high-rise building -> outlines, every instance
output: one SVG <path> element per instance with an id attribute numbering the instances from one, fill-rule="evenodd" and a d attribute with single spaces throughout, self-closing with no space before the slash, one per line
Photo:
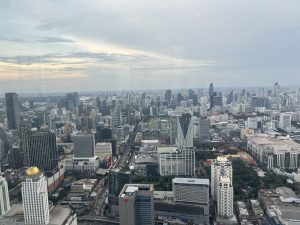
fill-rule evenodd
<path id="1" fill-rule="evenodd" d="M 0 217 L 6 213 L 10 208 L 10 202 L 9 198 L 8 185 L 5 178 L 1 176 L 0 177 Z"/>
<path id="2" fill-rule="evenodd" d="M 24 160 L 24 166 L 29 167 L 33 166 L 37 166 L 44 171 L 53 171 L 58 165 L 58 153 L 57 148 L 56 137 L 55 133 L 51 131 L 46 127 L 40 129 L 34 128 L 31 129 L 28 127 L 24 128 L 21 128 L 21 138 L 22 148 Z"/>
<path id="3" fill-rule="evenodd" d="M 199 117 L 198 120 L 199 127 L 198 130 L 198 141 L 201 143 L 205 142 L 210 141 L 210 126 L 211 124 L 209 119 L 207 118 L 203 118 Z"/>
<path id="4" fill-rule="evenodd" d="M 280 87 L 278 83 L 279 82 L 275 82 L 274 84 L 273 91 L 273 95 L 274 97 L 278 97 L 280 93 Z"/>
<path id="5" fill-rule="evenodd" d="M 221 176 L 219 179 L 217 190 L 218 191 L 217 196 L 217 212 L 219 217 L 232 217 L 233 215 L 233 190 L 232 181 L 230 177 L 225 175 L 226 176 Z"/>
<path id="6" fill-rule="evenodd" d="M 222 107 L 223 103 L 222 101 L 223 101 L 222 95 L 219 93 L 219 96 L 215 91 L 212 97 L 212 108 L 221 107 Z"/>
<path id="7" fill-rule="evenodd" d="M 170 143 L 171 145 L 175 145 L 176 143 L 177 136 L 178 120 L 177 115 L 172 115 L 170 118 Z"/>
<path id="8" fill-rule="evenodd" d="M 286 130 L 286 129 L 291 127 L 291 114 L 283 113 L 280 114 L 279 123 L 279 127 L 284 130 Z"/>
<path id="9" fill-rule="evenodd" d="M 121 106 L 119 102 L 115 96 L 113 99 L 113 100 L 111 116 L 112 116 L 112 128 L 117 128 L 122 125 L 121 122 Z"/>
<path id="10" fill-rule="evenodd" d="M 7 125 L 9 130 L 18 129 L 20 128 L 20 119 L 19 104 L 18 95 L 15 93 L 5 93 L 6 104 L 7 120 Z"/>
<path id="11" fill-rule="evenodd" d="M 185 178 L 174 178 L 172 181 L 172 188 L 174 196 L 174 201 L 179 202 L 191 203 L 198 204 L 204 204 L 208 205 L 209 203 L 209 179 L 186 178 Z"/>
<path id="12" fill-rule="evenodd" d="M 218 187 L 220 178 L 222 176 L 227 176 L 231 179 L 229 180 L 232 181 L 232 166 L 230 161 L 224 156 L 218 156 L 216 160 L 211 164 L 211 194 L 214 200 L 217 200 Z"/>
<path id="13" fill-rule="evenodd" d="M 72 138 L 74 145 L 74 158 L 91 158 L 95 157 L 95 141 L 94 134 L 75 134 L 77 135 L 73 135 Z"/>
<path id="14" fill-rule="evenodd" d="M 121 138 L 119 134 L 118 129 L 122 124 L 121 115 L 121 106 L 119 102 L 116 97 L 113 97 L 112 109 L 111 113 L 112 121 L 112 138 L 118 140 L 122 139 Z"/>
<path id="15" fill-rule="evenodd" d="M 23 155 L 19 147 L 15 146 L 13 146 L 12 149 L 9 150 L 7 155 L 7 159 L 9 164 L 9 168 L 16 169 L 21 168 L 23 165 Z"/>
<path id="16" fill-rule="evenodd" d="M 47 183 L 45 178 L 43 174 L 37 167 L 31 167 L 26 170 L 26 175 L 25 179 L 22 183 L 22 199 L 24 212 L 24 216 L 25 224 L 49 224 L 49 206 L 48 202 Z"/>
<path id="17" fill-rule="evenodd" d="M 193 125 L 191 117 L 191 114 L 187 113 L 184 113 L 183 115 L 178 118 L 177 127 L 178 125 L 177 132 L 177 143 L 178 147 L 182 148 L 186 148 L 193 147 Z"/>
<path id="18" fill-rule="evenodd" d="M 171 91 L 169 88 L 167 91 L 166 89 L 165 96 L 165 101 L 166 101 L 168 105 L 170 105 L 171 99 Z"/>
<path id="19" fill-rule="evenodd" d="M 210 107 L 208 108 L 212 109 L 213 105 L 213 98 L 214 90 L 213 83 L 210 83 L 209 90 L 209 105 Z"/>
<path id="20" fill-rule="evenodd" d="M 71 93 L 67 93 L 66 96 L 66 101 L 67 109 L 70 110 L 78 110 L 79 102 L 79 96 L 78 92 L 75 92 Z"/>
<path id="21" fill-rule="evenodd" d="M 119 196 L 119 219 L 120 225 L 154 225 L 154 188 L 152 184 L 126 184 L 123 188 Z"/>
<path id="22" fill-rule="evenodd" d="M 130 171 L 128 171 L 120 169 L 112 169 L 109 171 L 108 178 L 108 185 L 109 189 L 108 196 L 108 201 L 110 205 L 118 205 L 118 197 L 121 191 L 125 184 L 127 184 L 131 183 L 131 175 Z"/>
<path id="23" fill-rule="evenodd" d="M 169 176 L 173 175 L 178 176 L 194 176 L 195 172 L 195 152 L 193 148 L 185 148 L 165 147 L 161 147 L 157 150 L 158 154 L 159 174 L 162 176 Z"/>

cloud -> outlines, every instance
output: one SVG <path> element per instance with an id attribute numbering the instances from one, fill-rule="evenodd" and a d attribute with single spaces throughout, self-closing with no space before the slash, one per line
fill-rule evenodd
<path id="1" fill-rule="evenodd" d="M 70 43 L 75 41 L 72 40 L 67 38 L 57 37 L 44 37 L 41 39 L 37 41 L 42 42 L 58 43 L 60 42 L 65 43 Z"/>

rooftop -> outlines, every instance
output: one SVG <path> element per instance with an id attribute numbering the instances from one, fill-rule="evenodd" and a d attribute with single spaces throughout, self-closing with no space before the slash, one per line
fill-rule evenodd
<path id="1" fill-rule="evenodd" d="M 205 179 L 193 178 L 174 178 L 173 181 L 173 183 L 180 184 L 187 184 L 202 185 L 209 185 L 209 179 Z"/>

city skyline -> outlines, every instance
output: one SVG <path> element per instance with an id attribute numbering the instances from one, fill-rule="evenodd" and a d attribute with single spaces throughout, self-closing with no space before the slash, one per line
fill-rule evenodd
<path id="1" fill-rule="evenodd" d="M 35 92 L 51 92 L 77 90 L 82 91 L 113 90 L 182 88 L 206 86 L 213 82 L 220 86 L 260 86 L 278 81 L 282 86 L 300 84 L 298 60 L 299 54 L 299 29 L 296 21 L 300 20 L 297 10 L 300 3 L 293 0 L 286 2 L 267 0 L 263 2 L 244 0 L 230 4 L 205 0 L 199 1 L 190 1 L 188 5 L 185 1 L 141 2 L 135 0 L 123 1 L 88 1 L 67 2 L 53 1 L 41 1 L 38 6 L 34 1 L 19 2 L 15 1 L 1 1 L 0 6 L 1 29 L 0 34 L 0 87 L 3 92 L 13 91 L 22 93 Z"/>

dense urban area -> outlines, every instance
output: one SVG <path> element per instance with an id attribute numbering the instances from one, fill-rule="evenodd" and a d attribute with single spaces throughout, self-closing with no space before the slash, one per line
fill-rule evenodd
<path id="1" fill-rule="evenodd" d="M 97 224 L 144 225 L 224 224 L 229 225 L 291 225 L 300 224 L 300 122 L 300 88 L 282 87 L 277 81 L 273 86 L 262 88 L 218 88 L 211 83 L 208 88 L 173 90 L 119 91 L 84 93 L 67 93 L 37 94 L 5 93 L 0 98 L 0 153 L 1 167 L 0 186 L 0 225 L 44 224 L 55 225 L 91 225 Z"/>

